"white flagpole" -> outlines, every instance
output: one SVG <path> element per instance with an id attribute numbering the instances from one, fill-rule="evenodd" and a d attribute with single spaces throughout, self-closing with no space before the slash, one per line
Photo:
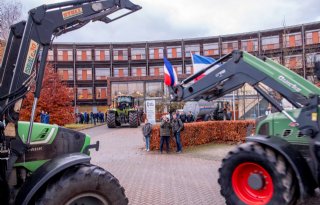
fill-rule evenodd
<path id="1" fill-rule="evenodd" d="M 235 95 L 233 90 L 233 99 L 232 97 L 233 101 L 233 120 L 235 121 L 236 120 L 236 116 L 235 105 Z"/>

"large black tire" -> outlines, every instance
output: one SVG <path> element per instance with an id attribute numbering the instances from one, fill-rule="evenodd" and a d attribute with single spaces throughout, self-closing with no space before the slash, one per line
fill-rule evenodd
<path id="1" fill-rule="evenodd" d="M 115 113 L 108 113 L 107 116 L 107 124 L 108 128 L 115 128 L 116 126 L 116 117 Z"/>
<path id="2" fill-rule="evenodd" d="M 227 157 L 223 159 L 221 168 L 219 170 L 220 175 L 218 181 L 221 187 L 221 193 L 225 198 L 227 205 L 243 205 L 247 204 L 251 205 L 256 204 L 272 204 L 291 205 L 296 203 L 297 199 L 297 186 L 296 179 L 290 166 L 281 155 L 276 153 L 272 149 L 264 147 L 257 143 L 249 142 L 251 143 L 244 143 L 229 153 Z"/>
<path id="3" fill-rule="evenodd" d="M 139 121 L 138 123 L 139 119 L 138 112 L 130 112 L 129 115 L 129 123 L 130 127 L 135 128 L 139 126 Z"/>
<path id="4" fill-rule="evenodd" d="M 36 205 L 74 205 L 78 204 L 93 205 L 128 205 L 128 200 L 124 193 L 124 189 L 119 183 L 119 182 L 113 175 L 101 168 L 93 165 L 80 165 L 75 167 L 68 169 L 60 178 L 55 181 L 50 183 L 46 188 L 46 190 L 40 198 L 36 201 Z"/>

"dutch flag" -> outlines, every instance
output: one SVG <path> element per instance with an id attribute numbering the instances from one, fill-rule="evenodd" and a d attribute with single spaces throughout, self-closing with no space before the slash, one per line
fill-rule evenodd
<path id="1" fill-rule="evenodd" d="M 211 64 L 215 62 L 216 62 L 216 60 L 210 57 L 203 56 L 195 54 L 192 54 L 192 61 L 193 65 L 194 73 L 196 73 L 207 67 Z M 200 79 L 206 75 L 207 74 L 214 70 L 216 68 L 220 66 L 218 65 L 216 65 L 208 71 L 204 73 L 194 80 L 196 81 Z"/>
<path id="2" fill-rule="evenodd" d="M 178 78 L 175 70 L 172 66 L 170 62 L 165 58 L 164 59 L 164 81 L 167 86 L 173 86 L 177 84 L 178 82 Z"/>

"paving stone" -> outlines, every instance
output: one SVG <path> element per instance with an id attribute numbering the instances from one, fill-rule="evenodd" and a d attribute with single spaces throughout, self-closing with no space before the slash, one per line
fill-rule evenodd
<path id="1" fill-rule="evenodd" d="M 202 148 L 190 149 L 181 154 L 177 154 L 174 152 L 161 154 L 157 151 L 148 152 L 144 151 L 144 142 L 142 137 L 141 128 L 125 128 L 109 129 L 105 126 L 102 126 L 82 131 L 92 136 L 92 142 L 100 140 L 100 152 L 92 151 L 92 163 L 102 167 L 110 172 L 119 179 L 121 184 L 125 189 L 130 205 L 221 205 L 225 204 L 224 199 L 220 194 L 220 187 L 217 182 L 218 176 L 218 169 L 221 164 L 221 160 L 233 146 L 227 145 L 218 145 L 214 148 L 205 146 Z M 320 200 L 315 198 L 308 201 L 308 204 L 319 204 Z"/>

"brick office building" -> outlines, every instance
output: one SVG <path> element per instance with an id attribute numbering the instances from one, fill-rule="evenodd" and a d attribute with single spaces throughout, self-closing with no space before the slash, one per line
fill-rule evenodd
<path id="1" fill-rule="evenodd" d="M 130 94 L 138 98 L 141 106 L 146 99 L 154 99 L 161 101 L 167 94 L 163 81 L 163 57 L 167 57 L 175 68 L 180 79 L 182 79 L 193 73 L 192 62 L 191 63 L 190 53 L 194 53 L 212 57 L 217 59 L 233 50 L 239 49 L 247 51 L 255 55 L 264 55 L 269 57 L 291 69 L 308 79 L 312 80 L 313 72 L 312 68 L 313 56 L 320 51 L 320 22 L 306 24 L 254 32 L 201 38 L 160 41 L 117 43 L 55 43 L 49 53 L 48 60 L 52 63 L 59 74 L 62 80 L 66 82 L 71 89 L 75 89 L 75 103 L 80 109 L 80 111 L 103 110 L 112 103 L 112 98 L 119 94 Z"/>

